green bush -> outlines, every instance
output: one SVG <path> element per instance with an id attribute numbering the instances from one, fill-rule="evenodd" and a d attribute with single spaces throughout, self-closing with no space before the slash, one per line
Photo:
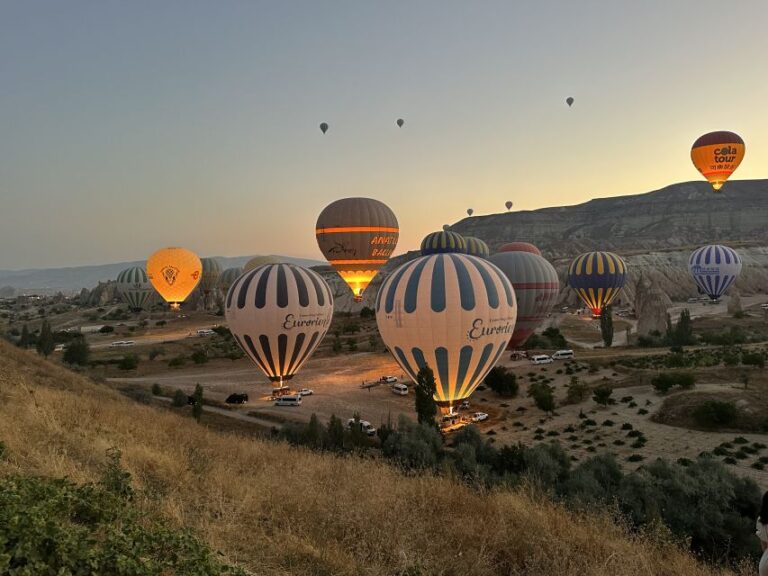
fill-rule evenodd
<path id="1" fill-rule="evenodd" d="M 726 427 L 734 424 L 738 416 L 738 411 L 734 403 L 716 400 L 708 400 L 695 408 L 692 413 L 695 421 L 699 425 L 706 428 L 717 428 Z"/>
<path id="2" fill-rule="evenodd" d="M 664 394 L 674 387 L 677 386 L 683 389 L 690 389 L 694 387 L 695 383 L 695 377 L 692 373 L 686 372 L 661 372 L 652 379 L 651 384 L 660 394 Z"/>
<path id="3" fill-rule="evenodd" d="M 173 358 L 168 362 L 168 366 L 172 368 L 176 368 L 181 367 L 186 363 L 186 359 L 182 356 L 178 356 Z"/>
<path id="4" fill-rule="evenodd" d="M 151 390 L 152 394 L 156 396 L 160 396 L 163 395 L 163 390 L 159 383 L 154 383 L 152 386 Z"/>
<path id="5" fill-rule="evenodd" d="M 519 388 L 515 374 L 509 371 L 506 367 L 500 366 L 496 366 L 489 371 L 484 381 L 487 386 L 496 393 L 501 396 L 511 398 L 517 395 Z"/>
<path id="6" fill-rule="evenodd" d="M 195 350 L 190 357 L 192 361 L 196 364 L 203 364 L 208 362 L 209 360 L 207 353 L 203 350 Z"/>
<path id="7" fill-rule="evenodd" d="M 176 389 L 173 396 L 172 405 L 175 407 L 183 407 L 187 405 L 187 394 L 180 389 Z"/>
<path id="8" fill-rule="evenodd" d="M 135 354 L 129 354 L 124 356 L 118 363 L 118 369 L 127 371 L 130 370 L 134 370 L 138 367 L 139 361 L 139 357 Z"/>
<path id="9" fill-rule="evenodd" d="M 99 330 L 100 333 L 104 334 L 113 333 L 114 331 L 114 327 L 110 325 L 103 325 Z"/>

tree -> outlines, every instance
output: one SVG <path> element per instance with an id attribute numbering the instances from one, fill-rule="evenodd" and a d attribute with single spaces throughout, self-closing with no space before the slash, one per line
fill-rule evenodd
<path id="1" fill-rule="evenodd" d="M 77 365 L 84 366 L 88 364 L 90 353 L 90 348 L 85 338 L 83 337 L 79 337 L 72 340 L 64 351 L 63 361 L 71 365 Z"/>
<path id="2" fill-rule="evenodd" d="M 55 349 L 55 343 L 49 322 L 45 320 L 42 325 L 40 334 L 38 338 L 36 347 L 38 352 L 47 358 Z"/>
<path id="3" fill-rule="evenodd" d="M 337 354 L 341 352 L 342 348 L 342 344 L 341 339 L 339 334 L 336 334 L 332 345 L 332 351 Z"/>
<path id="4" fill-rule="evenodd" d="M 158 383 L 154 383 L 151 388 L 151 391 L 153 395 L 158 396 L 162 396 L 163 394 L 163 390 L 160 384 Z"/>
<path id="5" fill-rule="evenodd" d="M 516 381 L 516 375 L 502 366 L 496 366 L 489 371 L 484 381 L 487 386 L 496 393 L 502 396 L 511 398 L 516 396 L 520 387 Z"/>
<path id="6" fill-rule="evenodd" d="M 419 423 L 433 426 L 437 425 L 435 419 L 437 412 L 437 406 L 434 400 L 434 396 L 436 392 L 436 387 L 433 370 L 425 364 L 418 372 L 415 390 L 415 406 Z"/>
<path id="7" fill-rule="evenodd" d="M 172 405 L 175 407 L 183 407 L 187 405 L 187 396 L 182 389 L 176 389 L 173 396 Z"/>
<path id="8" fill-rule="evenodd" d="M 28 325 L 25 323 L 22 328 L 21 334 L 19 342 L 19 346 L 23 348 L 29 348 L 30 344 L 31 344 L 31 340 L 29 332 Z"/>
<path id="9" fill-rule="evenodd" d="M 528 396 L 533 398 L 535 405 L 541 410 L 548 413 L 553 412 L 555 408 L 555 405 L 553 389 L 550 385 L 543 382 L 537 382 L 530 385 L 528 391 Z"/>
<path id="10" fill-rule="evenodd" d="M 134 370 L 138 367 L 139 361 L 139 357 L 135 354 L 126 354 L 118 363 L 118 368 L 121 370 Z"/>
<path id="11" fill-rule="evenodd" d="M 200 384 L 196 384 L 195 390 L 193 394 L 194 403 L 193 406 L 193 417 L 199 422 L 201 418 L 203 410 L 203 389 Z"/>
<path id="12" fill-rule="evenodd" d="M 588 385 L 580 381 L 578 377 L 574 375 L 571 378 L 570 382 L 567 386 L 567 390 L 566 401 L 569 403 L 578 403 L 583 401 L 588 397 L 589 389 Z"/>
<path id="13" fill-rule="evenodd" d="M 598 404 L 604 407 L 610 404 L 615 403 L 611 397 L 614 390 L 608 385 L 602 384 L 595 389 L 593 395 L 593 400 Z"/>
<path id="14" fill-rule="evenodd" d="M 614 333 L 612 314 L 612 308 L 610 305 L 603 308 L 600 317 L 600 329 L 603 342 L 606 348 L 612 346 Z"/>
<path id="15" fill-rule="evenodd" d="M 334 450 L 343 450 L 345 433 L 341 419 L 334 414 L 332 414 L 329 420 L 327 429 L 328 447 Z"/>

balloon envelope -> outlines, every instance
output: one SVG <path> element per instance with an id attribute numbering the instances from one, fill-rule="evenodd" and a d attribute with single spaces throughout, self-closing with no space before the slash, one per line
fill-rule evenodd
<path id="1" fill-rule="evenodd" d="M 599 316 L 605 306 L 609 305 L 624 285 L 626 276 L 626 264 L 618 255 L 608 252 L 591 252 L 578 255 L 571 264 L 568 271 L 568 283 L 577 293 L 582 300 L 591 310 L 594 316 Z"/>
<path id="2" fill-rule="evenodd" d="M 319 125 L 320 129 L 324 135 L 327 132 L 328 128 L 329 127 L 327 123 L 324 122 Z"/>
<path id="3" fill-rule="evenodd" d="M 199 284 L 200 288 L 206 296 L 209 294 L 216 288 L 221 272 L 221 267 L 218 261 L 213 258 L 201 258 L 202 272 Z"/>
<path id="4" fill-rule="evenodd" d="M 331 323 L 333 312 L 333 298 L 328 284 L 314 271 L 291 264 L 269 264 L 244 273 L 231 287 L 226 298 L 225 313 L 228 325 L 237 342 L 254 363 L 258 365 L 276 386 L 282 386 L 283 381 L 291 379 L 315 350 L 325 335 Z"/>
<path id="5" fill-rule="evenodd" d="M 464 237 L 457 233 L 445 230 L 439 232 L 435 232 L 427 235 L 422 241 L 421 246 L 421 254 L 426 255 L 440 253 L 466 253 L 466 246 Z"/>
<path id="6" fill-rule="evenodd" d="M 566 100 L 567 105 L 570 107 L 571 107 L 574 102 L 574 98 L 572 97 L 567 97 Z"/>
<path id="7" fill-rule="evenodd" d="M 153 293 L 153 288 L 143 267 L 132 267 L 120 272 L 117 278 L 117 290 L 119 295 L 132 311 L 137 312 L 145 308 L 146 305 Z"/>
<path id="8" fill-rule="evenodd" d="M 399 233 L 399 225 L 393 212 L 383 203 L 377 200 L 368 198 L 345 198 L 329 204 L 321 213 L 318 218 L 315 231 L 318 244 L 324 256 L 351 289 L 356 300 L 361 300 L 365 289 L 378 272 L 387 262 L 397 244 Z"/>
<path id="9" fill-rule="evenodd" d="M 509 343 L 509 348 L 517 348 L 523 344 L 545 320 L 555 304 L 559 294 L 560 286 L 557 272 L 549 262 L 539 255 L 524 251 L 512 251 L 495 254 L 488 259 L 499 268 L 510 281 L 514 289 L 517 301 L 518 311 L 517 320 L 514 331 Z"/>
<path id="10" fill-rule="evenodd" d="M 402 118 L 398 118 L 396 124 L 397 122 L 398 127 L 402 127 L 404 124 L 404 120 Z"/>
<path id="11" fill-rule="evenodd" d="M 694 280 L 700 293 L 705 293 L 713 300 L 719 299 L 723 294 L 737 279 L 742 269 L 742 261 L 738 253 L 729 247 L 718 245 L 708 245 L 697 249 L 690 255 L 688 264 L 689 272 Z"/>
<path id="12" fill-rule="evenodd" d="M 691 150 L 691 159 L 694 165 L 710 183 L 715 191 L 719 191 L 725 182 L 737 168 L 743 159 L 745 152 L 745 144 L 741 137 L 730 131 L 718 131 L 705 134 L 697 139 L 694 143 Z"/>
<path id="13" fill-rule="evenodd" d="M 249 271 L 266 264 L 274 264 L 281 263 L 280 259 L 270 255 L 260 255 L 252 257 L 244 266 L 242 271 Z"/>
<path id="14" fill-rule="evenodd" d="M 376 319 L 382 339 L 403 370 L 415 381 L 419 370 L 427 364 L 433 371 L 436 383 L 435 400 L 443 412 L 451 412 L 456 404 L 469 397 L 503 353 L 514 329 L 517 310 L 514 291 L 505 275 L 490 262 L 469 255 L 448 253 L 422 256 L 399 267 L 385 280 L 377 296 Z"/>
<path id="15" fill-rule="evenodd" d="M 530 243 L 524 242 L 511 242 L 503 245 L 498 249 L 497 253 L 508 252 L 526 252 L 537 255 L 541 256 L 540 250 L 534 245 Z"/>
<path id="16" fill-rule="evenodd" d="M 508 201 L 504 204 L 508 211 L 509 210 L 512 208 L 513 204 L 513 202 L 512 201 Z"/>
<path id="17" fill-rule="evenodd" d="M 472 208 L 468 208 L 470 209 L 467 209 L 467 214 L 470 216 L 472 216 L 473 212 L 474 212 Z"/>
<path id="18" fill-rule="evenodd" d="M 148 258 L 146 268 L 148 277 L 157 292 L 170 304 L 172 309 L 178 309 L 180 305 L 189 295 L 199 283 L 202 272 L 202 263 L 196 254 L 186 249 L 178 247 L 169 247 L 157 251 Z"/>
<path id="19" fill-rule="evenodd" d="M 490 253 L 488 245 L 482 240 L 478 238 L 469 236 L 465 236 L 464 238 L 466 246 L 466 253 L 475 256 L 487 259 Z"/>

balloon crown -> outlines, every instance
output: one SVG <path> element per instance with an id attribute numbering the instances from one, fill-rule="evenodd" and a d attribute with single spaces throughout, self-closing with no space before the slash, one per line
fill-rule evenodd
<path id="1" fill-rule="evenodd" d="M 426 255 L 444 253 L 466 253 L 466 244 L 463 236 L 457 233 L 443 230 L 429 234 L 424 238 L 421 244 L 421 251 L 422 255 Z"/>

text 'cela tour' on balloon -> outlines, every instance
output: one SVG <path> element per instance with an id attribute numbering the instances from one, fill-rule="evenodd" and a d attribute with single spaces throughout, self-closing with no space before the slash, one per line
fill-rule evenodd
<path id="1" fill-rule="evenodd" d="M 737 279 L 742 269 L 742 259 L 736 251 L 728 247 L 720 245 L 706 245 L 694 251 L 689 258 L 688 267 L 690 273 L 698 288 L 702 293 L 706 294 L 713 300 L 718 300 Z"/>
<path id="2" fill-rule="evenodd" d="M 745 152 L 745 144 L 741 137 L 730 131 L 718 131 L 704 134 L 695 141 L 691 149 L 691 158 L 694 165 L 710 183 L 715 191 L 719 191 L 725 182 L 738 167 L 743 159 Z"/>
<path id="3" fill-rule="evenodd" d="M 226 297 L 225 312 L 228 325 L 237 343 L 251 359 L 263 371 L 276 387 L 282 387 L 284 381 L 290 380 L 312 354 L 322 340 L 331 324 L 333 313 L 333 298 L 330 288 L 323 278 L 313 271 L 293 264 L 268 264 L 246 272 L 233 283 Z"/>
<path id="4" fill-rule="evenodd" d="M 140 267 L 131 267 L 121 272 L 118 276 L 116 281 L 118 294 L 133 312 L 139 312 L 145 308 L 153 292 L 152 286 L 144 269 Z"/>
<path id="5" fill-rule="evenodd" d="M 356 301 L 362 300 L 363 292 L 382 267 L 387 263 L 397 244 L 399 233 L 399 226 L 393 211 L 380 201 L 368 198 L 345 198 L 331 203 L 320 213 L 316 225 L 316 236 L 319 247 L 324 256 L 350 288 Z"/>
<path id="6" fill-rule="evenodd" d="M 624 285 L 626 277 L 626 264 L 618 255 L 608 252 L 598 252 L 585 253 L 577 256 L 571 264 L 568 271 L 568 285 L 575 290 L 581 299 L 592 312 L 593 316 L 600 316 L 604 307 L 608 306 L 616 297 Z"/>
<path id="7" fill-rule="evenodd" d="M 192 251 L 179 247 L 167 247 L 159 250 L 151 255 L 147 261 L 146 268 L 148 277 L 153 286 L 163 299 L 168 302 L 173 310 L 177 310 L 199 283 L 202 275 L 202 264 L 200 258 Z"/>
<path id="8" fill-rule="evenodd" d="M 436 385 L 435 401 L 443 413 L 452 413 L 457 405 L 472 394 L 504 352 L 515 327 L 517 308 L 514 290 L 503 272 L 491 263 L 480 258 L 459 253 L 439 253 L 420 257 L 404 264 L 387 277 L 377 295 L 376 308 L 377 325 L 383 341 L 402 369 L 415 381 L 421 368 L 428 365 L 434 373 Z"/>

